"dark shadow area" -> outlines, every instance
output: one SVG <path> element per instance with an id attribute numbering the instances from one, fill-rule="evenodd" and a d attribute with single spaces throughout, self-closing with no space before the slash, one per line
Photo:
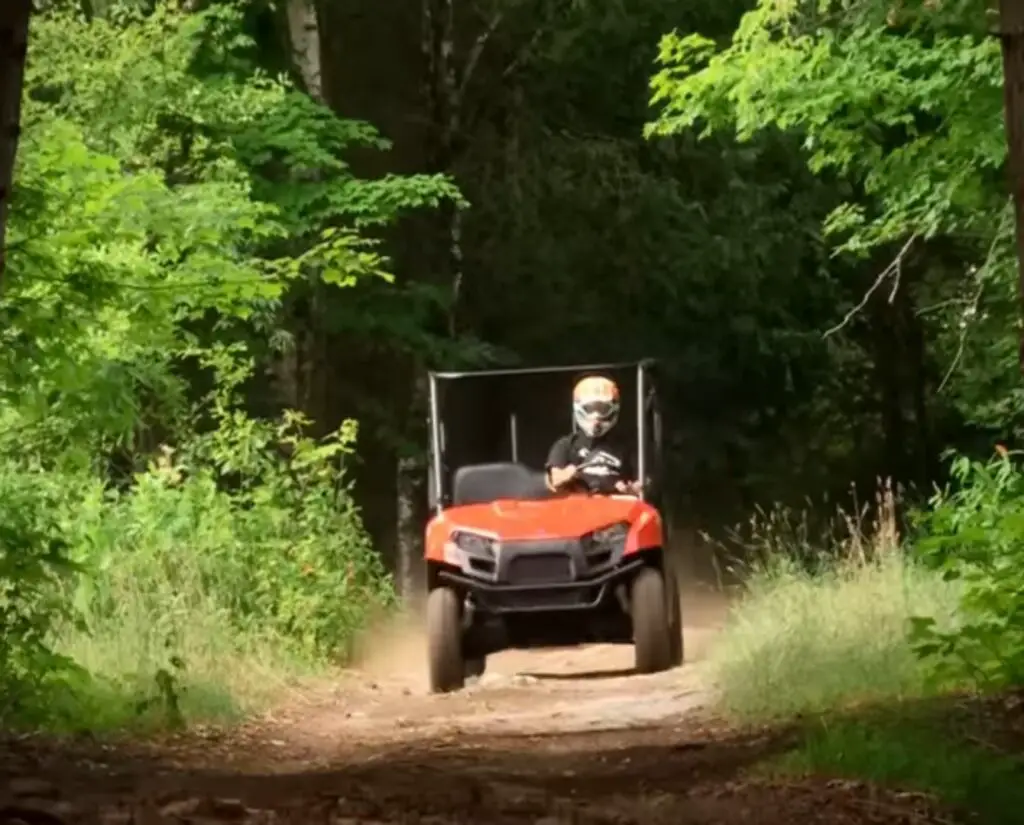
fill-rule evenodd
<path id="1" fill-rule="evenodd" d="M 635 675 L 635 668 L 621 668 L 618 669 L 562 673 L 548 672 L 523 672 L 524 676 L 542 681 L 595 681 L 609 679 L 622 678 Z"/>
<path id="2" fill-rule="evenodd" d="M 0 806 L 36 804 L 42 811 L 62 800 L 63 822 L 114 821 L 108 811 L 150 806 L 188 813 L 185 808 L 205 805 L 208 810 L 191 812 L 201 821 L 247 821 L 239 810 L 275 811 L 277 822 L 420 821 L 419 817 L 438 817 L 437 822 L 534 822 L 569 804 L 579 810 L 577 821 L 591 821 L 590 808 L 610 799 L 642 799 L 654 793 L 688 798 L 704 786 L 729 780 L 783 748 L 782 739 L 746 735 L 682 734 L 658 725 L 643 729 L 554 736 L 540 744 L 537 737 L 466 737 L 453 741 L 406 741 L 350 748 L 332 757 L 332 768 L 289 771 L 284 766 L 304 757 L 294 751 L 274 757 L 273 747 L 226 741 L 212 743 L 195 756 L 216 763 L 216 751 L 225 750 L 225 768 L 183 769 L 197 743 L 166 746 L 164 758 L 113 748 L 20 743 L 18 754 L 4 753 L 5 774 L 21 778 L 21 786 L 45 798 L 35 800 L 0 798 Z M 233 770 L 229 762 L 244 752 L 253 764 Z M 179 822 L 171 818 L 138 818 L 124 822 Z"/>
<path id="3" fill-rule="evenodd" d="M 772 731 L 736 732 L 707 717 L 692 717 L 640 728 L 567 734 L 465 735 L 359 743 L 320 743 L 315 752 L 258 735 L 249 742 L 240 732 L 207 741 L 192 734 L 145 751 L 83 741 L 58 743 L 7 739 L 0 751 L 0 765 L 8 779 L 0 788 L 31 790 L 35 800 L 0 796 L 0 821 L 165 823 L 198 822 L 347 823 L 351 822 L 534 823 L 551 817 L 584 825 L 668 825 L 790 825 L 795 822 L 829 825 L 866 823 L 932 825 L 957 821 L 968 811 L 981 813 L 983 825 L 1011 825 L 1024 805 L 1019 763 L 993 750 L 987 732 L 1020 728 L 1020 710 L 1002 701 L 988 703 L 946 700 L 883 706 Z M 33 819 L 22 812 L 28 806 L 62 811 L 57 819 Z M 4 808 L 19 815 L 4 820 Z"/>

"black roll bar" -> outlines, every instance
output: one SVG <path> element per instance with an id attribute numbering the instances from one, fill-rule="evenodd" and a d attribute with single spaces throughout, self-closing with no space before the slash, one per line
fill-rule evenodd
<path id="1" fill-rule="evenodd" d="M 442 513 L 444 495 L 442 461 L 441 427 L 440 422 L 437 376 L 431 372 L 429 376 L 429 399 L 431 420 L 432 458 L 432 470 L 436 495 L 435 508 L 438 513 Z"/>

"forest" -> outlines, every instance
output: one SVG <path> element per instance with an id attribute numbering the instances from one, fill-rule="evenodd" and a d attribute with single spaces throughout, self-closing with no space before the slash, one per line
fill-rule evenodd
<path id="1" fill-rule="evenodd" d="M 1024 205 L 1024 167 L 1013 176 L 1007 146 L 1024 145 L 1024 127 L 1007 114 L 1024 77 L 1024 13 L 1005 1 L 1002 16 L 982 0 L 196 0 L 4 0 L 0 19 L 0 561 L 0 724 L 41 729 L 175 724 L 258 706 L 281 681 L 346 658 L 358 630 L 414 589 L 426 500 L 426 370 L 658 358 L 668 420 L 669 511 L 677 525 L 810 564 L 843 509 L 876 521 L 892 507 L 902 567 L 957 584 L 955 624 L 915 614 L 907 644 L 945 677 L 999 688 L 1024 682 L 1024 484 L 1017 451 L 1024 429 L 1016 193 Z"/>

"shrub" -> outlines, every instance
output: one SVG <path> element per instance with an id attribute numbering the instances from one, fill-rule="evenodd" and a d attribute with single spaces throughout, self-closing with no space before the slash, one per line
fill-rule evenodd
<path id="1" fill-rule="evenodd" d="M 232 412 L 212 431 L 184 443 L 178 452 L 168 448 L 122 492 L 87 474 L 20 469 L 12 456 L 0 464 L 0 581 L 4 581 L 0 662 L 4 689 L 0 723 L 99 728 L 132 724 L 172 724 L 241 713 L 274 697 L 292 679 L 344 661 L 356 634 L 372 613 L 393 604 L 391 584 L 369 542 L 340 471 L 356 433 L 351 423 L 326 439 L 314 440 L 302 434 L 304 420 L 292 413 L 277 425 Z"/>
<path id="2" fill-rule="evenodd" d="M 951 460 L 953 486 L 935 494 L 929 511 L 919 514 L 918 525 L 921 532 L 918 547 L 921 559 L 947 581 L 960 583 L 959 622 L 956 627 L 942 627 L 926 614 L 915 621 L 914 639 L 916 652 L 934 665 L 935 674 L 943 685 L 968 680 L 982 690 L 1024 685 L 1024 479 L 1016 460 L 1019 455 L 1002 450 L 987 464 L 960 456 Z"/>
<path id="3" fill-rule="evenodd" d="M 53 651 L 51 635 L 55 626 L 69 617 L 67 606 L 60 597 L 60 581 L 74 571 L 57 514 L 66 489 L 57 479 L 35 467 L 17 467 L 0 463 L 0 725 L 18 717 L 31 723 L 39 721 L 42 708 L 36 697 L 49 686 L 59 682 L 73 671 L 71 663 Z"/>

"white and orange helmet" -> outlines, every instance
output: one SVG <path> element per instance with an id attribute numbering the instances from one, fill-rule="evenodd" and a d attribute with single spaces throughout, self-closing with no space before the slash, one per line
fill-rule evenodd
<path id="1" fill-rule="evenodd" d="M 618 387 L 612 380 L 598 375 L 581 379 L 575 386 L 573 396 L 573 407 L 575 420 L 580 430 L 587 436 L 593 438 L 600 437 L 609 431 L 617 423 L 620 407 L 620 396 Z"/>

